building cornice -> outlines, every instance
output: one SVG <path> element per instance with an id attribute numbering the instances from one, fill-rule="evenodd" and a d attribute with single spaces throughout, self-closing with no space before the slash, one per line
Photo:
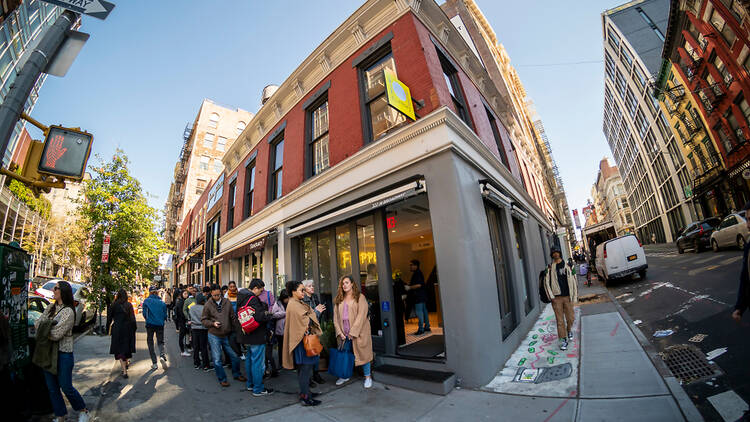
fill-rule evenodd
<path id="1" fill-rule="evenodd" d="M 335 69 L 347 60 L 360 48 L 394 22 L 407 13 L 413 13 L 417 18 L 439 41 L 483 95 L 500 120 L 508 127 L 511 138 L 518 137 L 516 128 L 523 127 L 511 117 L 514 107 L 510 98 L 501 94 L 493 84 L 487 82 L 491 80 L 486 70 L 437 3 L 432 0 L 369 0 L 358 9 L 315 49 L 280 86 L 253 118 L 225 154 L 223 160 L 227 173 L 234 171 L 241 161 L 279 122 Z"/>

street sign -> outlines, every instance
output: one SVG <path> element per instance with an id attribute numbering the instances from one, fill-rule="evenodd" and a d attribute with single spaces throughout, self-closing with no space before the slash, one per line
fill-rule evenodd
<path id="1" fill-rule="evenodd" d="M 101 262 L 104 263 L 108 263 L 109 259 L 110 243 L 110 236 L 109 234 L 105 234 L 103 241 Z"/>
<path id="2" fill-rule="evenodd" d="M 82 180 L 90 153 L 93 136 L 86 132 L 54 125 L 49 127 L 44 144 L 44 148 L 38 166 L 38 172 L 81 181 Z"/>
<path id="3" fill-rule="evenodd" d="M 115 6 L 115 4 L 102 0 L 42 0 L 42 1 L 62 7 L 75 12 L 84 14 L 104 20 L 109 14 Z"/>

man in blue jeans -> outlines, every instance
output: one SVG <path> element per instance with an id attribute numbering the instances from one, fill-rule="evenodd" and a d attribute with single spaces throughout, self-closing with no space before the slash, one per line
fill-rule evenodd
<path id="1" fill-rule="evenodd" d="M 150 296 L 142 303 L 143 315 L 146 321 L 147 344 L 152 363 L 152 369 L 158 369 L 153 339 L 154 335 L 156 336 L 159 353 L 163 368 L 166 369 L 167 361 L 164 346 L 164 325 L 167 318 L 167 309 L 166 305 L 159 296 L 159 289 L 153 285 L 149 290 Z"/>
<path id="2" fill-rule="evenodd" d="M 418 330 L 414 335 L 421 335 L 427 332 L 431 332 L 430 326 L 429 315 L 426 304 L 427 300 L 427 291 L 423 274 L 420 269 L 420 262 L 415 259 L 410 261 L 410 271 L 413 273 L 411 277 L 410 282 L 406 289 L 413 292 L 415 305 L 415 309 L 418 319 Z"/>
<path id="3" fill-rule="evenodd" d="M 244 344 L 248 345 L 245 360 L 245 368 L 248 379 L 246 383 L 247 390 L 252 392 L 253 396 L 258 397 L 265 396 L 271 394 L 273 390 L 264 386 L 263 379 L 266 367 L 265 359 L 266 343 L 266 323 L 271 320 L 271 315 L 268 311 L 268 307 L 265 303 L 261 301 L 259 296 L 263 294 L 263 284 L 261 280 L 257 279 L 253 279 L 250 284 L 250 290 L 244 289 L 240 290 L 237 297 L 237 308 L 241 309 L 247 305 L 254 310 L 254 318 L 260 325 L 251 332 L 247 333 L 240 329 L 237 335 L 237 340 L 240 344 Z"/>
<path id="4" fill-rule="evenodd" d="M 208 341 L 211 347 L 212 358 L 217 377 L 222 387 L 228 387 L 229 383 L 222 364 L 222 351 L 228 355 L 231 361 L 233 375 L 234 379 L 243 382 L 248 380 L 240 373 L 240 360 L 229 344 L 229 335 L 237 324 L 237 315 L 233 310 L 232 306 L 229 300 L 223 297 L 221 289 L 217 284 L 211 285 L 211 300 L 207 301 L 204 307 L 201 319 L 202 324 L 208 329 Z"/>

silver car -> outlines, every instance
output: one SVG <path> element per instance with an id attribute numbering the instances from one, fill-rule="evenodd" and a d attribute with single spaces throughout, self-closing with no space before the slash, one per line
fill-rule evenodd
<path id="1" fill-rule="evenodd" d="M 94 303 L 89 299 L 91 295 L 89 290 L 86 286 L 77 283 L 69 282 L 72 288 L 75 307 L 75 327 L 80 327 L 94 318 L 95 314 Z M 36 290 L 35 293 L 44 297 L 50 301 L 54 301 L 54 294 L 53 290 L 55 286 L 62 279 L 52 279 Z"/>
<path id="2" fill-rule="evenodd" d="M 718 252 L 720 248 L 731 247 L 737 247 L 741 250 L 743 250 L 747 241 L 750 236 L 750 231 L 747 227 L 746 219 L 740 213 L 732 213 L 723 219 L 711 236 L 711 245 L 714 252 Z"/>

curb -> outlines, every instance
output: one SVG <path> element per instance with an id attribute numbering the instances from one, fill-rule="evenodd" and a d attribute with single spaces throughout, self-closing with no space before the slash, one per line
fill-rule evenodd
<path id="1" fill-rule="evenodd" d="M 618 302 L 608 288 L 606 294 L 614 305 L 620 315 L 625 321 L 628 328 L 633 334 L 665 383 L 686 421 L 691 421 L 702 422 L 704 419 L 680 384 L 678 380 L 674 377 L 664 361 L 654 347 L 637 327 L 630 316 Z"/>

